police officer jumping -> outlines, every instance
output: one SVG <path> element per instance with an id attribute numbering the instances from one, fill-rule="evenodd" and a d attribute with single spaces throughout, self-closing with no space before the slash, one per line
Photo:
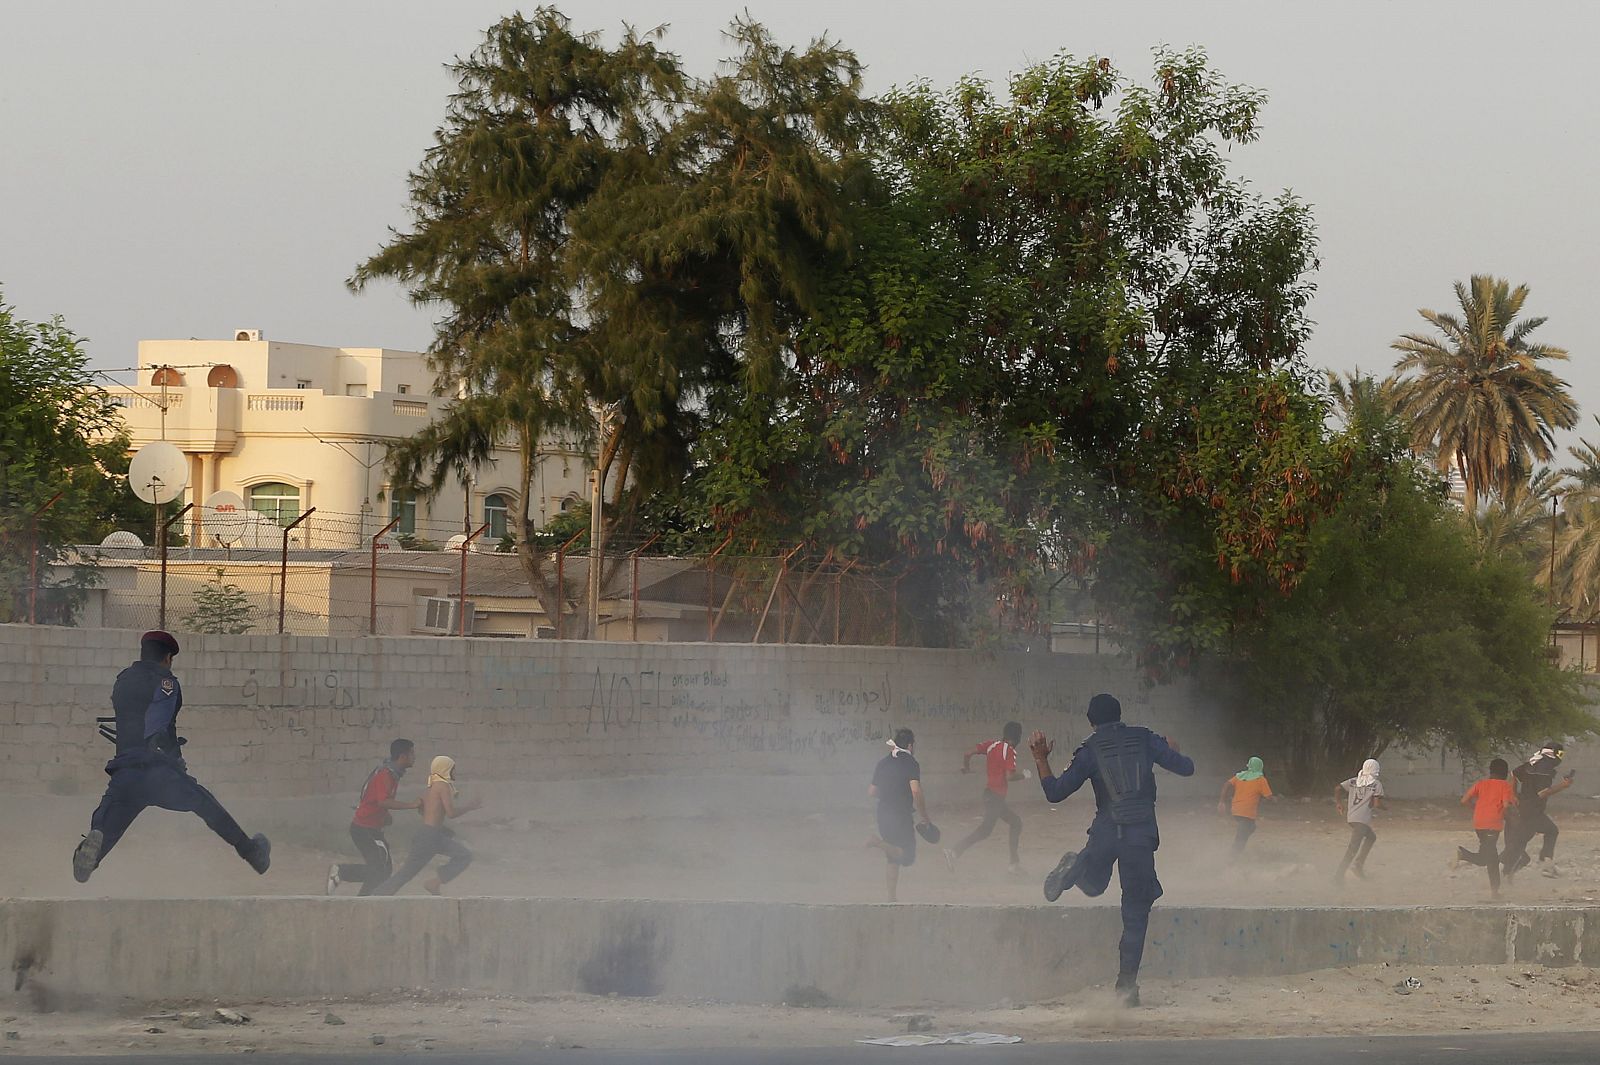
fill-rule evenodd
<path id="1" fill-rule="evenodd" d="M 179 647 L 177 640 L 168 633 L 157 629 L 141 636 L 141 659 L 119 673 L 112 692 L 114 723 L 102 719 L 101 733 L 116 744 L 116 755 L 104 768 L 111 779 L 100 804 L 92 816 L 91 829 L 73 852 L 73 875 L 78 882 L 85 883 L 139 814 L 148 807 L 196 813 L 213 831 L 232 847 L 259 874 L 266 874 L 270 864 L 270 843 L 262 833 L 249 838 L 211 793 L 188 774 L 176 728 L 176 717 L 183 704 L 181 688 L 170 667 Z"/>
<path id="2" fill-rule="evenodd" d="M 1176 745 L 1145 728 L 1122 723 L 1120 702 L 1109 694 L 1096 694 L 1089 702 L 1087 716 L 1094 731 L 1074 753 L 1070 765 L 1058 779 L 1048 765 L 1054 744 L 1036 730 L 1029 743 L 1046 799 L 1054 804 L 1065 800 L 1087 782 L 1092 783 L 1097 810 L 1082 852 L 1068 852 L 1044 881 L 1044 897 L 1052 902 L 1073 885 L 1092 898 L 1101 895 L 1109 885 L 1113 864 L 1117 866 L 1121 885 L 1123 930 L 1119 947 L 1120 965 L 1116 988 L 1126 1006 L 1139 1005 L 1137 981 L 1152 905 L 1164 893 L 1156 875 L 1154 854 L 1160 843 L 1155 813 L 1156 787 L 1152 768 L 1157 765 L 1180 776 L 1191 776 L 1195 770 L 1193 761 L 1180 753 Z"/>

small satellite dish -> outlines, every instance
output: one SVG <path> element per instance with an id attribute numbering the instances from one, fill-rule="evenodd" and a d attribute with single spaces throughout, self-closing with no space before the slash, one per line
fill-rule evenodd
<path id="1" fill-rule="evenodd" d="M 237 388 L 239 384 L 239 377 L 237 371 L 230 365 L 222 364 L 213 367 L 209 372 L 207 378 L 207 386 L 214 388 Z"/>
<path id="2" fill-rule="evenodd" d="M 130 464 L 128 477 L 129 485 L 136 496 L 145 502 L 160 505 L 174 501 L 181 496 L 187 484 L 188 462 L 183 452 L 172 444 L 157 440 L 142 447 L 134 456 Z"/>
<path id="3" fill-rule="evenodd" d="M 145 545 L 139 536 L 129 531 L 114 531 L 103 539 L 100 546 L 104 548 L 135 549 L 142 549 Z"/>
<path id="4" fill-rule="evenodd" d="M 205 533 L 227 546 L 238 541 L 246 531 L 248 512 L 244 500 L 236 493 L 224 490 L 213 493 L 203 504 L 202 527 Z"/>
<path id="5" fill-rule="evenodd" d="M 467 537 L 463 534 L 456 534 L 446 541 L 445 550 L 461 552 L 467 543 Z M 478 542 L 475 541 L 468 550 L 475 552 L 478 550 Z"/>
<path id="6" fill-rule="evenodd" d="M 182 386 L 184 382 L 184 376 L 182 372 L 171 366 L 162 366 L 155 369 L 152 375 L 152 385 L 169 387 Z"/>

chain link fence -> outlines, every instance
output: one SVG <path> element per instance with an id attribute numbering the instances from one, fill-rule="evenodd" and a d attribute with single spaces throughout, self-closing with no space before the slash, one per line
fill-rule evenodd
<path id="1" fill-rule="evenodd" d="M 590 610 L 590 560 L 586 531 L 562 543 L 551 538 L 524 551 L 486 525 L 471 529 L 401 517 L 381 523 L 371 514 L 222 512 L 190 507 L 164 516 L 168 543 L 151 546 L 120 532 L 101 545 L 79 547 L 39 577 L 46 589 L 81 584 L 76 621 L 85 625 L 217 633 L 287 633 L 336 636 L 413 635 L 570 639 L 592 635 L 609 640 L 896 644 L 902 636 L 898 575 L 798 549 L 780 557 L 739 555 L 728 545 L 708 555 L 681 557 L 653 552 L 654 540 L 618 538 L 604 546 L 597 608 Z"/>

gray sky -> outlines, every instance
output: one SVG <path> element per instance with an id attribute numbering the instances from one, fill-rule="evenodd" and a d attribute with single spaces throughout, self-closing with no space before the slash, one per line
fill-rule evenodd
<path id="1" fill-rule="evenodd" d="M 483 29 L 514 6 L 477 0 L 337 0 L 255 3 L 6 0 L 0 42 L 0 287 L 25 318 L 59 315 L 88 340 L 95 366 L 131 366 L 139 338 L 221 337 L 234 328 L 259 327 L 272 339 L 355 346 L 426 347 L 431 320 L 390 287 L 352 296 L 341 282 L 394 225 L 404 225 L 405 176 L 428 144 L 451 86 L 441 64 L 475 46 Z M 1483 271 L 1531 284 L 1530 311 L 1551 318 L 1540 337 L 1574 352 L 1564 370 L 1587 419 L 1600 409 L 1600 319 L 1583 317 L 1599 214 L 1592 207 L 1600 118 L 1591 89 L 1600 9 L 1571 4 L 1245 2 L 772 0 L 588 0 L 562 5 L 579 29 L 671 23 L 668 45 L 703 73 L 726 53 L 720 30 L 744 7 L 790 44 L 827 32 L 858 52 L 874 91 L 922 77 L 942 86 L 973 70 L 994 79 L 1057 51 L 1110 56 L 1122 69 L 1147 75 L 1152 46 L 1201 44 L 1228 78 L 1269 92 L 1263 140 L 1236 152 L 1239 168 L 1264 194 L 1290 187 L 1314 206 L 1322 255 L 1311 358 L 1336 368 L 1387 369 L 1395 335 L 1423 326 L 1415 308 L 1449 306 L 1452 281 Z"/>

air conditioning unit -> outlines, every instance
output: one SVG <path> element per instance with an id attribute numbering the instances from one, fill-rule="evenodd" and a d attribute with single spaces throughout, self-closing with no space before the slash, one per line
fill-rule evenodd
<path id="1" fill-rule="evenodd" d="M 438 635 L 454 635 L 461 631 L 468 635 L 473 635 L 475 620 L 475 606 L 470 600 L 462 605 L 457 599 L 442 597 L 417 597 L 416 602 L 416 614 L 415 629 L 420 632 Z M 462 630 L 460 611 L 465 608 L 465 626 Z"/>
<path id="2" fill-rule="evenodd" d="M 263 338 L 260 329 L 239 329 L 234 331 L 234 341 L 259 341 Z"/>

